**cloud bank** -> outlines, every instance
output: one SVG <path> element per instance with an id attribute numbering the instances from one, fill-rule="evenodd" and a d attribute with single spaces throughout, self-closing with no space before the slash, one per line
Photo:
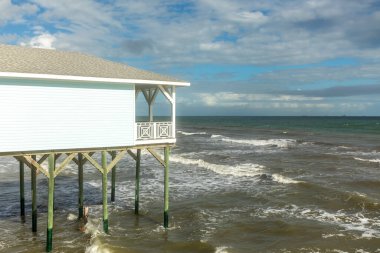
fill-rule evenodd
<path id="1" fill-rule="evenodd" d="M 183 96 L 182 101 L 196 101 L 211 108 L 215 99 L 226 107 L 235 108 L 237 112 L 256 113 L 261 107 L 267 107 L 273 99 L 286 96 L 293 101 L 277 102 L 279 106 L 272 106 L 272 110 L 265 113 L 287 112 L 278 108 L 289 108 L 288 113 L 292 113 L 297 109 L 300 114 L 313 112 L 312 108 L 319 112 L 324 108 L 340 113 L 351 104 L 352 114 L 376 114 L 380 106 L 373 96 L 379 93 L 380 72 L 380 5 L 377 0 L 335 0 L 291 0 L 287 1 L 241 0 L 234 1 L 222 0 L 191 0 L 185 1 L 163 0 L 140 1 L 124 0 L 102 1 L 85 0 L 77 1 L 72 0 L 62 1 L 39 0 L 17 1 L 3 0 L 0 4 L 0 25 L 3 29 L 0 35 L 0 42 L 54 49 L 80 51 L 123 62 L 156 71 L 174 75 L 193 83 L 192 89 Z M 194 115 L 200 108 L 194 103 L 188 103 Z M 312 103 L 303 98 L 321 98 Z M 219 94 L 224 100 L 216 99 L 213 94 Z M 231 95 L 239 97 L 232 103 Z"/>

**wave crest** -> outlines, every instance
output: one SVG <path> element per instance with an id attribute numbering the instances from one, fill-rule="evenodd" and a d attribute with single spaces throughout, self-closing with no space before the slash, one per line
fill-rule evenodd
<path id="1" fill-rule="evenodd" d="M 355 157 L 353 158 L 356 160 L 366 162 L 375 163 L 379 163 L 380 165 L 380 159 L 366 159 Z"/>
<path id="2" fill-rule="evenodd" d="M 256 176 L 261 174 L 265 166 L 257 164 L 248 163 L 244 164 L 240 164 L 235 166 L 222 165 L 210 163 L 205 161 L 201 159 L 190 159 L 182 157 L 174 154 L 171 158 L 172 161 L 188 165 L 195 165 L 202 168 L 208 169 L 216 173 L 223 175 L 231 175 L 239 177 L 251 177 Z"/>
<path id="3" fill-rule="evenodd" d="M 259 164 L 247 163 L 232 166 L 228 165 L 223 165 L 210 163 L 205 161 L 201 159 L 191 159 L 182 157 L 178 155 L 174 155 L 171 157 L 171 161 L 181 163 L 187 165 L 195 165 L 198 167 L 207 169 L 221 175 L 230 175 L 238 177 L 255 177 L 265 175 L 267 174 L 264 172 L 265 166 Z M 283 184 L 293 184 L 302 183 L 302 181 L 298 181 L 278 174 L 267 175 L 272 181 Z"/>
<path id="4" fill-rule="evenodd" d="M 189 136 L 194 135 L 207 135 L 207 133 L 205 132 L 194 132 L 196 133 L 191 132 L 179 131 L 176 132 L 179 133 L 183 135 Z"/>
<path id="5" fill-rule="evenodd" d="M 283 208 L 273 208 L 261 209 L 256 213 L 251 213 L 251 216 L 259 216 L 263 218 L 272 217 L 270 216 L 290 217 L 294 218 L 312 220 L 324 223 L 333 224 L 343 228 L 343 231 L 352 232 L 357 232 L 361 233 L 360 238 L 380 238 L 380 231 L 378 225 L 380 221 L 378 218 L 371 218 L 365 217 L 363 213 L 359 212 L 354 214 L 346 213 L 341 210 L 334 213 L 329 212 L 321 209 L 303 208 L 296 205 L 288 205 Z"/>
<path id="6" fill-rule="evenodd" d="M 223 136 L 224 135 L 212 135 L 211 138 L 218 138 L 222 141 L 226 142 L 244 144 L 256 146 L 273 146 L 281 148 L 288 148 L 294 146 L 295 146 L 297 141 L 293 139 L 269 139 L 265 140 L 255 139 L 246 140 L 240 139 L 235 139 Z"/>
<path id="7" fill-rule="evenodd" d="M 302 183 L 302 181 L 298 181 L 281 175 L 279 174 L 272 174 L 271 176 L 273 181 L 275 181 L 279 183 L 286 184 L 295 184 Z"/>

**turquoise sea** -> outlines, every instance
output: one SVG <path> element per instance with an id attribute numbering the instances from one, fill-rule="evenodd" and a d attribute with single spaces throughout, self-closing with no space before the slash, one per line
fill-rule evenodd
<path id="1" fill-rule="evenodd" d="M 85 233 L 81 232 L 77 219 L 77 168 L 73 164 L 56 178 L 54 244 L 54 252 L 204 252 L 220 253 L 265 252 L 380 252 L 380 117 L 177 117 L 177 145 L 172 151 L 170 173 L 170 227 L 167 231 L 162 227 L 163 217 L 163 168 L 147 153 L 143 151 L 140 200 L 141 215 L 134 216 L 134 161 L 126 156 L 119 165 L 117 173 L 116 201 L 110 204 L 110 234 L 102 234 L 101 175 L 87 163 L 85 167 L 85 204 L 91 209 Z M 38 234 L 31 233 L 30 172 L 26 172 L 26 223 L 21 224 L 19 216 L 18 164 L 13 158 L 1 157 L 0 165 L 0 252 L 43 252 L 46 237 L 47 181 L 42 175 L 38 175 Z"/>

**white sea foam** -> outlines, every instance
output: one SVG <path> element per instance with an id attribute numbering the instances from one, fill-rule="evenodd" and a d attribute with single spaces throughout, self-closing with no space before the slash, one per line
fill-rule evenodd
<path id="1" fill-rule="evenodd" d="M 355 157 L 353 158 L 356 160 L 365 162 L 376 163 L 380 163 L 380 159 L 366 159 Z"/>
<path id="2" fill-rule="evenodd" d="M 84 183 L 87 184 L 92 187 L 97 188 L 103 187 L 102 186 L 102 182 L 99 180 L 90 180 L 92 181 L 88 181 Z"/>
<path id="3" fill-rule="evenodd" d="M 218 174 L 225 175 L 230 175 L 238 177 L 253 177 L 261 175 L 264 173 L 265 166 L 259 164 L 247 163 L 235 165 L 227 165 L 215 164 L 207 162 L 201 159 L 191 159 L 179 156 L 180 155 L 174 155 L 171 157 L 171 161 L 188 165 L 195 165 L 201 168 L 204 168 L 212 171 Z M 302 183 L 302 181 L 298 181 L 288 177 L 278 174 L 272 174 L 271 177 L 273 181 L 283 184 L 293 184 Z"/>
<path id="4" fill-rule="evenodd" d="M 5 242 L 1 241 L 0 242 L 0 250 L 7 248 L 8 246 Z"/>
<path id="5" fill-rule="evenodd" d="M 326 238 L 337 237 L 344 237 L 344 234 L 340 233 L 338 234 L 322 234 L 322 238 Z"/>
<path id="6" fill-rule="evenodd" d="M 218 246 L 220 247 L 216 247 L 215 252 L 216 253 L 228 253 L 227 249 L 230 247 L 224 246 Z"/>
<path id="7" fill-rule="evenodd" d="M 70 213 L 69 213 L 67 217 L 67 220 L 72 221 L 73 221 L 79 218 L 78 217 L 78 216 L 74 214 Z"/>
<path id="8" fill-rule="evenodd" d="M 314 220 L 320 222 L 332 224 L 336 225 L 342 228 L 342 231 L 351 232 L 358 232 L 362 234 L 357 238 L 380 238 L 380 219 L 376 218 L 367 218 L 361 213 L 350 214 L 340 210 L 335 213 L 331 213 L 320 209 L 302 208 L 295 205 L 289 205 L 283 208 L 269 208 L 260 210 L 255 214 L 250 215 L 256 215 L 262 217 L 267 217 L 272 215 L 302 219 Z"/>
<path id="9" fill-rule="evenodd" d="M 272 180 L 278 182 L 278 183 L 287 184 L 293 184 L 302 183 L 302 181 L 298 181 L 284 176 L 279 174 L 272 174 Z"/>
<path id="10" fill-rule="evenodd" d="M 239 177 L 244 177 L 242 176 L 251 177 L 256 176 L 262 174 L 262 170 L 266 167 L 262 165 L 249 163 L 236 165 L 235 166 L 223 165 L 215 164 L 207 162 L 201 159 L 191 159 L 182 157 L 174 154 L 171 158 L 172 161 L 188 165 L 195 165 L 202 168 L 208 169 L 216 173 L 223 175 L 231 175 Z"/>
<path id="11" fill-rule="evenodd" d="M 99 219 L 95 219 L 89 218 L 87 223 L 86 223 L 84 232 L 87 234 L 91 235 L 90 245 L 86 247 L 85 253 L 110 253 L 111 251 L 112 250 L 108 249 L 106 245 L 101 242 L 98 236 L 98 235 L 102 233 L 100 227 Z"/>
<path id="12" fill-rule="evenodd" d="M 208 133 L 204 132 L 193 132 L 195 133 L 191 132 L 179 131 L 177 131 L 177 133 L 181 133 L 180 134 L 189 136 L 192 135 L 205 135 Z"/>
<path id="13" fill-rule="evenodd" d="M 256 139 L 250 139 L 246 140 L 242 139 L 236 139 L 227 137 L 220 135 L 212 135 L 211 138 L 217 138 L 221 140 L 221 141 L 233 143 L 243 144 L 255 146 L 273 146 L 281 148 L 288 148 L 296 145 L 296 140 L 292 139 L 268 139 L 264 140 Z"/>
<path id="14" fill-rule="evenodd" d="M 335 249 L 331 252 L 338 253 L 349 253 L 349 252 L 341 250 Z"/>
<path id="15" fill-rule="evenodd" d="M 87 247 L 86 248 L 85 253 L 110 253 L 112 252 L 108 249 L 102 244 L 101 243 L 98 238 L 95 238 L 91 243 L 91 245 Z"/>
<path id="16" fill-rule="evenodd" d="M 90 234 L 92 238 L 94 238 L 99 234 L 101 233 L 101 229 L 100 231 L 99 226 L 98 220 L 92 219 L 93 218 L 88 218 L 88 220 L 85 226 L 85 230 L 83 231 L 87 234 Z"/>
<path id="17" fill-rule="evenodd" d="M 371 252 L 361 249 L 357 249 L 356 248 L 355 253 L 371 253 Z M 379 252 L 379 250 L 375 251 L 378 252 Z"/>

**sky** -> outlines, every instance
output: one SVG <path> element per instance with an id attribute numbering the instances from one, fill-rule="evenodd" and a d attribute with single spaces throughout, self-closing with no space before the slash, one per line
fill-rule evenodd
<path id="1" fill-rule="evenodd" d="M 380 116 L 380 0 L 372 0 L 215 0 L 174 1 L 170 0 L 105 0 L 101 1 L 87 0 L 28 0 L 0 0 L 0 43 L 72 51 L 78 51 L 159 73 L 173 76 L 192 83 L 190 88 L 177 88 L 177 110 L 179 115 L 320 116 L 349 115 L 356 116 Z M 164 102 L 158 98 L 156 111 L 159 115 Z"/>

